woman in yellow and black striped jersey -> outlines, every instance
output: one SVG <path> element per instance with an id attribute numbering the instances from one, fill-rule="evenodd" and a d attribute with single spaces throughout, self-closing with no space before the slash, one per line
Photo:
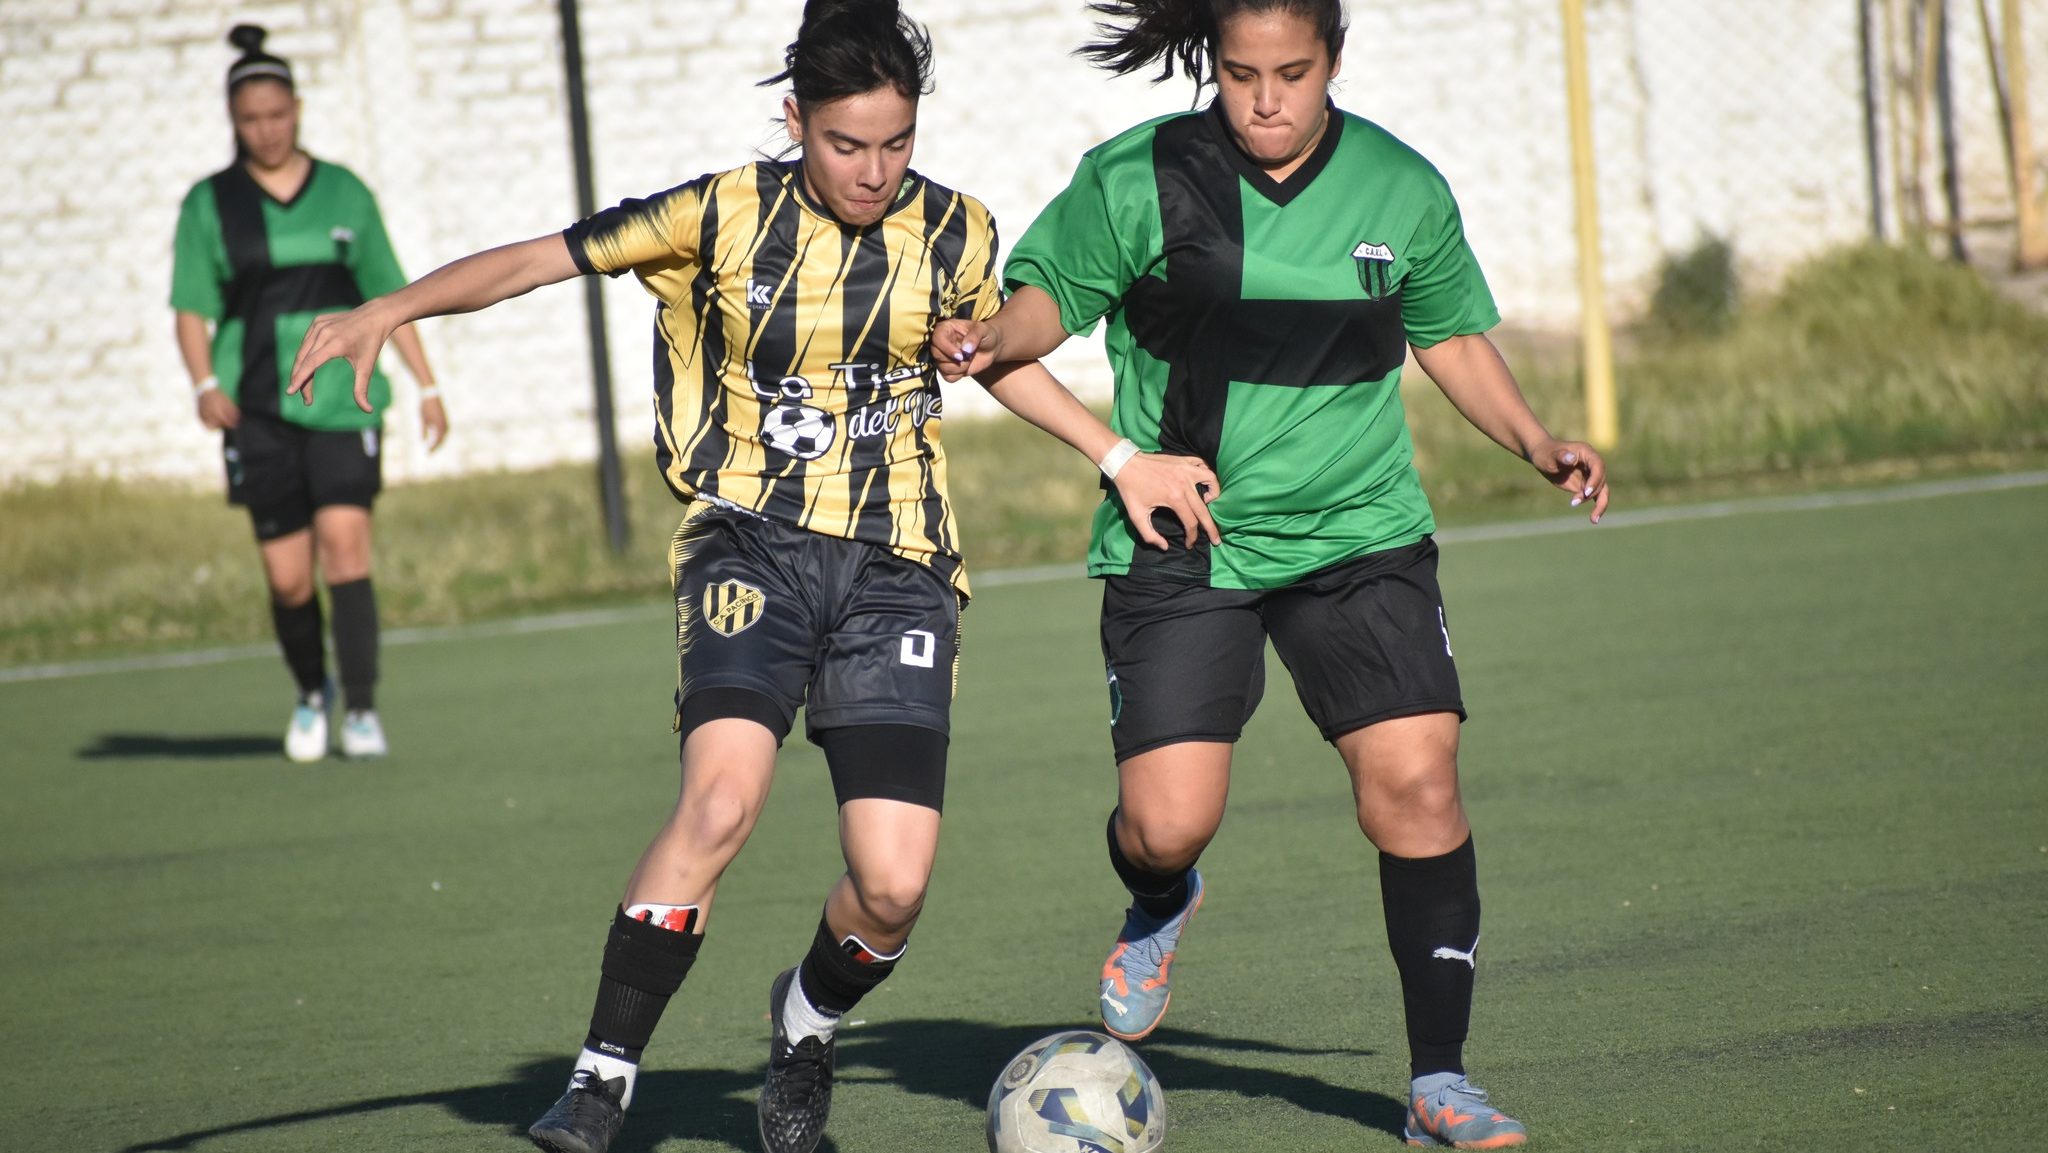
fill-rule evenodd
<path id="1" fill-rule="evenodd" d="M 830 1104 L 835 1024 L 897 964 L 920 908 L 935 854 L 942 802 L 959 609 L 968 591 L 940 436 L 942 400 L 927 344 L 933 325 L 949 317 L 988 318 L 1001 304 L 995 224 L 982 204 L 909 169 L 919 100 L 931 88 L 929 38 L 889 0 L 811 0 L 778 76 L 794 159 L 756 161 L 615 206 L 556 234 L 471 255 L 354 312 L 321 319 L 306 336 L 291 377 L 298 390 L 321 364 L 343 357 L 356 366 L 358 394 L 386 338 L 420 317 L 471 311 L 580 274 L 634 274 L 657 302 L 654 400 L 658 467 L 686 510 L 670 551 L 680 660 L 674 724 L 682 735 L 680 799 L 633 872 L 610 928 L 592 1022 L 566 1094 L 530 1131 L 542 1148 L 580 1153 L 605 1150 L 623 1122 L 643 1047 L 696 957 L 719 878 L 747 839 L 767 797 L 778 747 L 805 703 L 808 737 L 824 749 L 838 801 L 846 872 L 831 891 L 807 955 L 770 986 L 773 1041 L 759 1109 L 763 1145 L 773 1153 L 814 1149 Z M 1195 458 L 1137 454 L 1034 362 L 978 378 L 1002 404 L 1097 461 L 1128 506 L 1169 510 L 1192 532 L 1208 523 L 1200 486 L 1214 496 L 1215 476 Z"/>

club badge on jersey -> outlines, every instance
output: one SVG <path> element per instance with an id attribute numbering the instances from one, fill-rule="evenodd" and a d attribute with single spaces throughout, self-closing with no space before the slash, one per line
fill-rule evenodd
<path id="1" fill-rule="evenodd" d="M 1391 270 L 1396 257 L 1390 246 L 1361 241 L 1351 253 L 1356 263 L 1360 283 L 1368 298 L 1376 301 L 1384 299 L 1392 292 Z"/>

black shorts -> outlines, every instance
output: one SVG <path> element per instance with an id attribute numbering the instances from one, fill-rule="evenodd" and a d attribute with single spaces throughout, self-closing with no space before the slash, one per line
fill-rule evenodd
<path id="1" fill-rule="evenodd" d="M 1132 574 L 1105 578 L 1100 634 L 1109 682 L 1111 731 L 1117 761 L 1166 745 L 1186 741 L 1235 742 L 1264 694 L 1264 648 L 1269 637 L 1294 678 L 1300 701 L 1327 741 L 1391 718 L 1435 712 L 1465 714 L 1436 575 L 1437 547 L 1427 538 L 1413 545 L 1374 553 L 1316 572 L 1282 588 L 1266 590 L 1217 589 L 1134 570 Z"/>
<path id="2" fill-rule="evenodd" d="M 258 541 L 273 540 L 310 527 L 316 509 L 335 505 L 371 508 L 381 488 L 381 430 L 374 428 L 355 431 L 316 430 L 245 412 L 236 428 L 223 433 L 223 459 L 227 475 L 229 503 L 248 508 Z"/>
<path id="3" fill-rule="evenodd" d="M 907 726 L 946 737 L 956 680 L 960 602 L 955 589 L 932 569 L 872 545 L 811 532 L 700 500 L 691 506 L 672 542 L 671 559 L 677 610 L 678 674 L 675 727 L 683 733 L 716 716 L 739 716 L 766 724 L 780 741 L 791 730 L 798 707 L 805 706 L 807 736 L 833 754 L 830 731 L 871 726 Z M 840 797 L 901 795 L 912 800 L 929 793 L 930 766 L 898 766 L 924 784 L 898 789 L 857 782 Z M 911 740 L 922 751 L 933 747 L 929 740 Z M 935 770 L 943 782 L 943 753 Z"/>

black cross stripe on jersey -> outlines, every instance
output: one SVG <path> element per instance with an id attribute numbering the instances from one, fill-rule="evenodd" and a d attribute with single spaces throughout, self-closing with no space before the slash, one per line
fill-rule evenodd
<path id="1" fill-rule="evenodd" d="M 224 293 L 224 318 L 243 321 L 242 363 L 237 402 L 242 411 L 280 416 L 280 354 L 276 339 L 277 319 L 289 313 L 334 311 L 357 306 L 365 301 L 351 271 L 339 261 L 277 268 L 273 265 L 263 207 L 267 194 L 239 163 L 210 178 L 231 274 Z M 287 208 L 305 195 L 320 171 L 315 161 L 297 194 L 282 203 Z"/>
<path id="2" fill-rule="evenodd" d="M 1125 295 L 1126 321 L 1139 347 L 1170 366 L 1160 426 L 1161 450 L 1217 459 L 1231 381 L 1282 387 L 1348 385 L 1381 380 L 1401 365 L 1407 351 L 1398 291 L 1381 300 L 1243 300 L 1244 226 L 1241 177 L 1254 191 L 1283 208 L 1319 175 L 1336 151 L 1344 121 L 1332 108 L 1327 130 L 1310 158 L 1282 185 L 1244 157 L 1230 140 L 1218 108 L 1169 121 L 1156 131 L 1153 148 L 1167 277 L 1142 276 Z"/>

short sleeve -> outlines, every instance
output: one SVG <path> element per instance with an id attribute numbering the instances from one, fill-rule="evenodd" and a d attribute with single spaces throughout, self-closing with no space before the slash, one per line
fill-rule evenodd
<path id="1" fill-rule="evenodd" d="M 573 225 L 563 233 L 573 259 L 583 274 L 602 273 L 614 277 L 630 270 L 695 263 L 711 176 L 705 176 L 644 199 L 628 199 Z"/>
<path id="2" fill-rule="evenodd" d="M 188 193 L 181 207 L 174 240 L 171 306 L 176 311 L 193 313 L 216 321 L 221 319 L 225 310 L 222 286 L 227 277 L 219 234 L 219 224 L 210 182 L 201 182 Z"/>
<path id="3" fill-rule="evenodd" d="M 1072 335 L 1088 334 L 1102 317 L 1116 308 L 1136 278 L 1136 270 L 1114 221 L 1105 184 L 1094 156 L 1084 156 L 1067 188 L 1050 203 L 1021 238 L 1004 271 L 1011 291 L 1026 285 L 1044 290 L 1058 303 L 1063 327 Z"/>
<path id="4" fill-rule="evenodd" d="M 374 196 L 364 188 L 365 217 L 357 231 L 355 243 L 348 248 L 347 263 L 364 299 L 372 299 L 397 291 L 408 283 L 397 260 Z"/>
<path id="5" fill-rule="evenodd" d="M 1498 324 L 1500 317 L 1486 280 L 1463 232 L 1461 214 L 1447 187 L 1429 209 L 1410 246 L 1414 256 L 1402 288 L 1402 316 L 1408 342 L 1425 349 L 1455 336 L 1485 332 Z"/>
<path id="6" fill-rule="evenodd" d="M 1004 300 L 999 273 L 999 238 L 994 218 L 984 212 L 978 214 L 975 241 L 964 256 L 956 285 L 957 291 L 951 317 L 986 321 L 999 311 Z"/>

